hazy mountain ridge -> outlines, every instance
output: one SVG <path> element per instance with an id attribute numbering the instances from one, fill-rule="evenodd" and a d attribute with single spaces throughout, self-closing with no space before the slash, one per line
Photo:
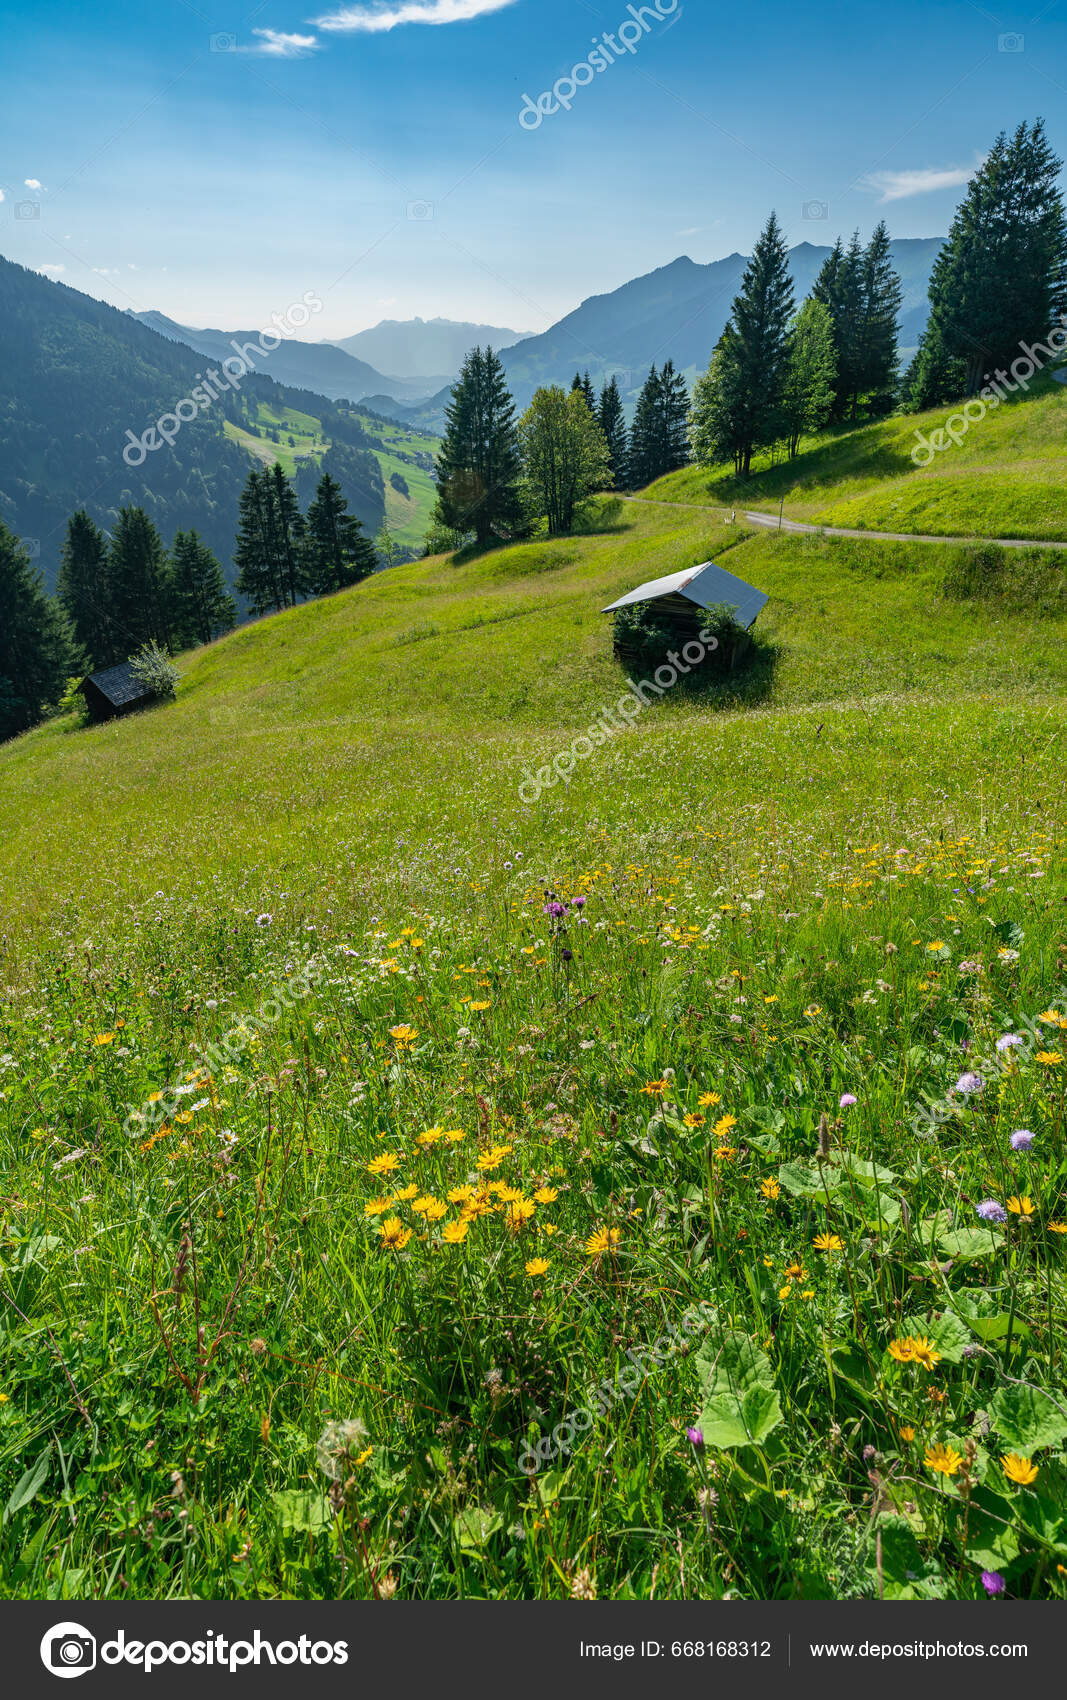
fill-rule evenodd
<path id="1" fill-rule="evenodd" d="M 372 328 L 334 341 L 335 346 L 395 377 L 428 384 L 424 394 L 432 393 L 457 377 L 464 357 L 471 348 L 488 344 L 498 351 L 512 346 L 531 334 L 502 327 L 447 319 L 442 317 L 426 320 L 417 317 L 408 321 L 384 320 Z M 434 379 L 424 379 L 427 373 L 439 375 Z"/>

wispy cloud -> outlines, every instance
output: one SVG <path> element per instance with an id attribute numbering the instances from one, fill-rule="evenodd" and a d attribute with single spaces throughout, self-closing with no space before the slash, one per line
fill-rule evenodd
<path id="1" fill-rule="evenodd" d="M 66 268 L 63 263 L 46 263 L 37 268 L 39 272 L 48 276 L 56 276 L 65 272 Z"/>
<path id="2" fill-rule="evenodd" d="M 41 190 L 43 186 L 40 180 L 33 178 L 29 178 L 24 180 L 25 187 L 34 190 Z"/>
<path id="3" fill-rule="evenodd" d="M 306 56 L 320 44 L 315 36 L 281 32 L 268 28 L 253 28 L 253 34 L 262 39 L 248 51 L 269 56 L 289 58 Z"/>
<path id="4" fill-rule="evenodd" d="M 312 20 L 316 27 L 325 31 L 375 33 L 387 31 L 406 24 L 441 25 L 469 21 L 485 14 L 493 13 L 515 4 L 518 0 L 368 0 L 368 3 L 345 6 Z"/>
<path id="5" fill-rule="evenodd" d="M 980 156 L 972 164 L 960 167 L 922 168 L 899 171 L 873 172 L 862 180 L 863 186 L 878 192 L 882 203 L 961 186 L 967 183 L 983 163 L 984 156 Z"/>

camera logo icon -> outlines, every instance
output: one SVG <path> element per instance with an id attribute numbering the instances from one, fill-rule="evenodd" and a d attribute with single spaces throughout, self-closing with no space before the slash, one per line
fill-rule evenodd
<path id="1" fill-rule="evenodd" d="M 827 202 L 813 200 L 803 203 L 802 216 L 804 220 L 825 221 L 830 216 Z"/>
<path id="2" fill-rule="evenodd" d="M 1002 53 L 1023 53 L 1025 46 L 1025 39 L 1023 35 L 1015 32 L 1009 32 L 998 36 L 998 51 Z"/>
<path id="3" fill-rule="evenodd" d="M 209 48 L 212 53 L 236 52 L 238 48 L 237 36 L 229 32 L 220 32 L 209 36 Z"/>
<path id="4" fill-rule="evenodd" d="M 407 216 L 409 220 L 420 221 L 433 220 L 435 213 L 434 203 L 422 201 L 414 201 L 407 204 Z"/>
<path id="5" fill-rule="evenodd" d="M 14 216 L 16 220 L 36 220 L 40 218 L 40 202 L 27 200 L 15 203 L 14 208 Z"/>
<path id="6" fill-rule="evenodd" d="M 48 1630 L 42 1639 L 40 1651 L 43 1665 L 55 1676 L 66 1679 L 82 1675 L 96 1666 L 96 1640 L 83 1625 L 65 1621 Z"/>

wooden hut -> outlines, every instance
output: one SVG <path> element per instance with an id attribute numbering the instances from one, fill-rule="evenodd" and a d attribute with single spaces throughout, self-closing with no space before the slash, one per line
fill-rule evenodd
<path id="1" fill-rule="evenodd" d="M 148 705 L 154 694 L 135 674 L 131 662 L 127 661 L 88 676 L 82 680 L 80 688 L 85 698 L 91 720 L 98 722 L 121 716 Z"/>
<path id="2" fill-rule="evenodd" d="M 737 625 L 747 632 L 768 600 L 768 596 L 712 562 L 706 563 L 642 584 L 601 611 L 612 612 L 639 603 L 655 603 L 657 622 L 671 629 L 671 644 L 678 648 L 697 639 L 705 623 L 704 611 L 715 606 L 732 609 Z M 615 653 L 625 665 L 641 658 L 628 652 L 628 644 L 616 632 Z"/>

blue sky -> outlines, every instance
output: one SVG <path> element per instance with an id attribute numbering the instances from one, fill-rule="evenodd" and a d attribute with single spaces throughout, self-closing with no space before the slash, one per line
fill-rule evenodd
<path id="1" fill-rule="evenodd" d="M 825 241 L 885 216 L 895 236 L 943 235 L 967 174 L 999 129 L 1043 113 L 1058 151 L 1067 149 L 1067 0 L 1020 7 L 958 0 L 830 0 L 815 6 L 772 0 L 659 0 L 664 17 L 618 0 L 270 0 L 249 7 L 231 0 L 41 0 L 0 14 L 5 57 L 0 133 L 0 253 L 122 307 L 157 308 L 188 324 L 256 328 L 312 290 L 325 304 L 308 335 L 336 338 L 386 318 L 444 315 L 538 331 L 578 303 L 685 253 L 702 262 L 750 247 L 773 206 L 793 241 Z"/>

